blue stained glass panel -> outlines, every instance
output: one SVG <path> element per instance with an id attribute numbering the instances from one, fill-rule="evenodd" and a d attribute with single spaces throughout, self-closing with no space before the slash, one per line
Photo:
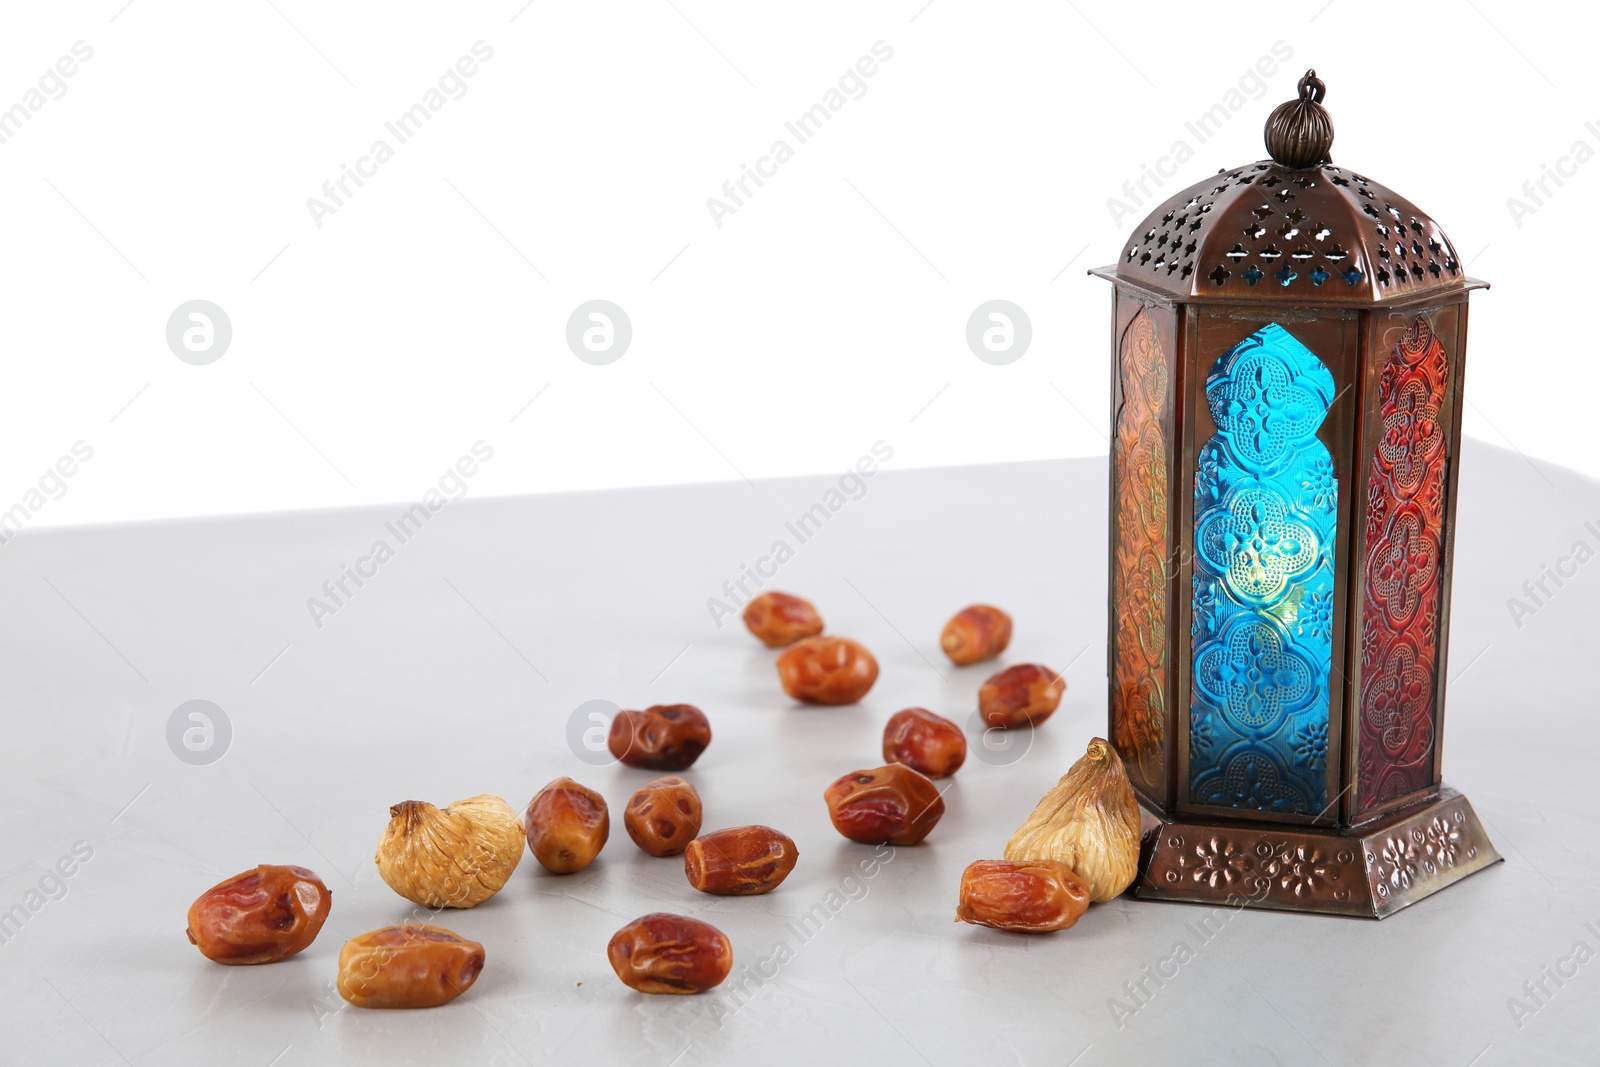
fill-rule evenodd
<path id="1" fill-rule="evenodd" d="M 1195 804 L 1317 816 L 1325 809 L 1337 488 L 1331 456 L 1315 435 L 1336 395 L 1333 376 L 1313 353 L 1277 324 L 1268 324 L 1219 358 L 1206 381 L 1206 396 L 1217 432 L 1199 452 L 1195 486 L 1189 794 Z"/>

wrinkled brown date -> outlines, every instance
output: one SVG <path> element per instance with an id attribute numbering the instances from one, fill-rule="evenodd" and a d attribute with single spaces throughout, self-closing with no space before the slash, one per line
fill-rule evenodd
<path id="1" fill-rule="evenodd" d="M 955 664 L 965 666 L 998 656 L 1009 644 L 1012 634 L 1012 619 L 1006 612 L 988 605 L 973 605 L 959 612 L 948 621 L 942 632 L 940 642 L 942 650 Z"/>
<path id="2" fill-rule="evenodd" d="M 550 782 L 530 802 L 524 815 L 524 830 L 529 849 L 542 866 L 554 873 L 572 873 L 587 867 L 601 851 L 609 836 L 609 813 L 604 797 L 566 776 Z"/>
<path id="3" fill-rule="evenodd" d="M 969 864 L 962 876 L 957 913 L 958 920 L 999 929 L 1027 932 L 1047 932 L 1069 928 L 1086 912 L 1090 901 L 1090 887 L 1064 863 L 1052 860 L 1013 861 L 983 860 Z"/>
<path id="4" fill-rule="evenodd" d="M 261 865 L 254 870 L 237 875 L 209 889 L 192 904 L 188 912 L 187 936 L 209 960 L 233 966 L 270 963 L 292 956 L 311 945 L 331 910 L 331 892 L 314 872 L 299 866 Z"/>
<path id="5" fill-rule="evenodd" d="M 847 839 L 867 844 L 913 845 L 924 839 L 942 817 L 945 809 L 940 792 L 929 779 L 904 764 L 892 763 L 876 769 L 856 771 L 842 776 L 827 788 L 824 795 L 833 825 Z"/>
<path id="6" fill-rule="evenodd" d="M 486 961 L 483 946 L 442 928 L 425 924 L 409 923 L 370 931 L 347 941 L 340 951 L 337 990 L 352 1005 L 368 1008 L 428 1008 L 448 1003 L 472 986 Z"/>
<path id="7" fill-rule="evenodd" d="M 933 778 L 946 777 L 956 772 L 963 763 L 967 753 L 967 741 L 960 728 L 954 723 L 923 708 L 908 708 L 893 714 L 886 725 L 883 738 L 883 757 L 887 762 L 904 764 L 921 773 Z"/>
<path id="8" fill-rule="evenodd" d="M 990 677 L 979 690 L 979 710 L 984 721 L 989 727 L 1010 728 L 1041 724 L 1056 711 L 1066 687 L 1064 680 L 1045 666 L 1034 664 L 1021 664 L 1006 669 Z"/>
<path id="9" fill-rule="evenodd" d="M 642 916 L 615 933 L 608 944 L 608 960 L 623 984 L 640 992 L 659 994 L 693 994 L 715 987 L 729 975 L 733 959 L 731 942 L 721 931 L 705 922 L 682 916 L 658 912 Z"/>
<path id="10" fill-rule="evenodd" d="M 680 777 L 666 776 L 651 781 L 634 793 L 625 808 L 624 823 L 630 838 L 647 854 L 658 857 L 677 855 L 683 852 L 690 841 L 698 835 L 702 822 L 702 803 L 692 783 Z"/>
<path id="11" fill-rule="evenodd" d="M 742 617 L 748 629 L 768 647 L 784 647 L 802 639 L 820 634 L 823 630 L 823 621 L 813 605 L 807 600 L 781 592 L 770 592 L 755 598 L 746 605 Z"/>
<path id="12" fill-rule="evenodd" d="M 871 689 L 878 676 L 878 664 L 870 652 L 859 642 L 843 637 L 820 636 L 804 639 L 778 656 L 777 668 L 783 689 L 790 697 L 807 703 L 839 705 L 857 702 Z"/>
<path id="13" fill-rule="evenodd" d="M 627 766 L 651 770 L 680 771 L 690 767 L 711 742 L 712 737 L 708 719 L 700 709 L 691 705 L 655 705 L 642 711 L 621 711 L 613 719 L 608 736 L 608 746 L 612 755 Z"/>
<path id="14" fill-rule="evenodd" d="M 794 869 L 799 854 L 794 841 L 786 835 L 767 826 L 751 825 L 724 829 L 700 836 L 691 841 L 684 853 L 685 874 L 692 888 L 714 895 L 752 895 L 766 893 L 777 887 Z"/>

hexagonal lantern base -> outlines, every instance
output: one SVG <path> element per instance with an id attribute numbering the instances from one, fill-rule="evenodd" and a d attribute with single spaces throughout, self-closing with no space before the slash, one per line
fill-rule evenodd
<path id="1" fill-rule="evenodd" d="M 1489 840 L 1466 797 L 1445 785 L 1435 800 L 1376 824 L 1359 827 L 1341 835 L 1336 829 L 1163 816 L 1141 807 L 1143 835 L 1139 878 L 1133 892 L 1137 899 L 1280 909 L 1382 919 L 1502 859 Z"/>

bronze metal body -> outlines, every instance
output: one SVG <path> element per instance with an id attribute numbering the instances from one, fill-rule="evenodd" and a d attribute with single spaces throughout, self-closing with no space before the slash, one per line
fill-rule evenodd
<path id="1" fill-rule="evenodd" d="M 1468 278 L 1443 230 L 1409 200 L 1329 160 L 1332 131 L 1314 70 L 1300 81 L 1300 97 L 1274 110 L 1265 135 L 1273 159 L 1227 170 L 1172 197 L 1139 225 L 1117 265 L 1090 272 L 1114 284 L 1110 558 L 1109 728 L 1146 812 L 1138 898 L 1209 903 L 1250 900 L 1261 906 L 1381 918 L 1500 859 L 1465 798 L 1442 783 L 1440 763 L 1468 295 L 1485 284 Z"/>

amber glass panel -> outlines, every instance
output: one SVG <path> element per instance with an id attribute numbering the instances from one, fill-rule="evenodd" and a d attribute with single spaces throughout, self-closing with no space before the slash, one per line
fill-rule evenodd
<path id="1" fill-rule="evenodd" d="M 1115 530 L 1112 565 L 1114 654 L 1112 664 L 1113 740 L 1135 781 L 1153 795 L 1163 795 L 1165 722 L 1169 698 L 1165 684 L 1168 650 L 1168 449 L 1164 423 L 1168 407 L 1170 362 L 1161 334 L 1147 309 L 1138 310 L 1119 341 L 1116 369 L 1120 402 L 1115 414 L 1112 481 Z"/>

